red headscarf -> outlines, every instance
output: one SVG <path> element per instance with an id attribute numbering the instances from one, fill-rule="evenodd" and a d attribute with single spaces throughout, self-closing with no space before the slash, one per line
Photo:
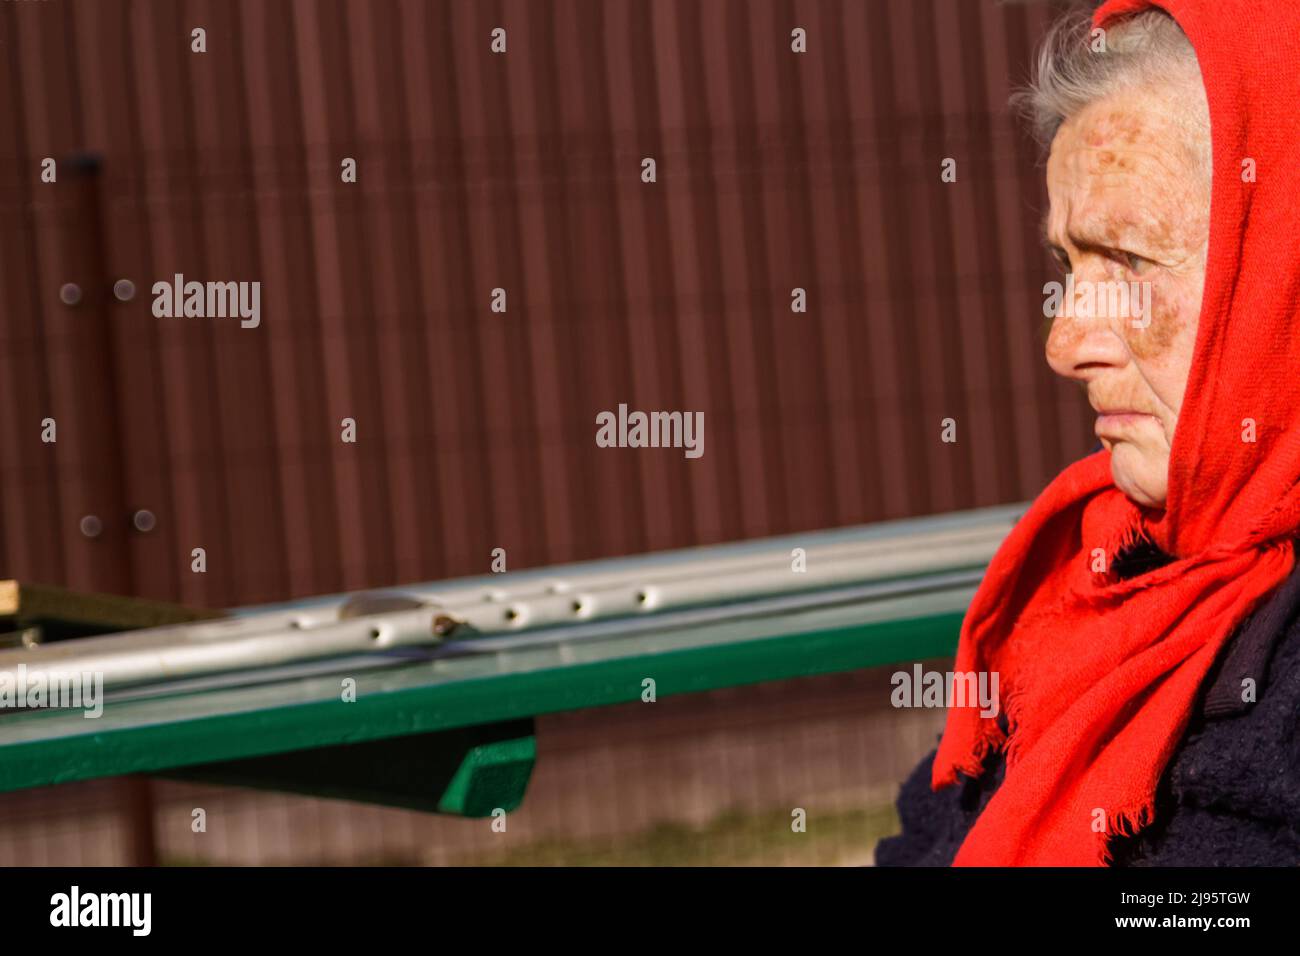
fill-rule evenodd
<path id="1" fill-rule="evenodd" d="M 1207 264 L 1197 342 L 1170 456 L 1166 510 L 1142 511 L 1112 484 L 1109 452 L 1101 451 L 1067 468 L 1039 496 L 992 561 L 964 621 L 955 667 L 958 672 L 998 672 L 1010 729 L 1009 738 L 975 706 L 951 708 L 932 773 L 935 789 L 956 781 L 958 771 L 975 777 L 989 747 L 1006 747 L 1007 774 L 957 853 L 955 865 L 1096 865 L 1108 863 L 1110 835 L 1135 831 L 1151 821 L 1157 784 L 1189 721 L 1199 688 L 1233 629 L 1293 570 L 1291 540 L 1300 530 L 1300 196 L 1300 3 L 1238 0 L 1111 0 L 1096 11 L 1093 24 L 1103 26 L 1150 6 L 1162 7 L 1176 19 L 1196 50 L 1209 104 L 1214 168 Z M 1126 582 L 1093 572 L 1093 550 L 1101 547 L 1109 559 L 1142 532 L 1177 560 Z M 1254 181 L 1242 173 L 1246 159 L 1254 160 Z"/>

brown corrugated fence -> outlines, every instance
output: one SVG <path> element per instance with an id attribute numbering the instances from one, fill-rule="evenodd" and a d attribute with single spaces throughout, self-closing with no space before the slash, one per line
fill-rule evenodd
<path id="1" fill-rule="evenodd" d="M 1053 5 L 934 0 L 549 0 L 410 2 L 101 2 L 0 4 L 0 415 L 0 576 L 223 606 L 487 571 L 493 548 L 504 548 L 511 568 L 811 529 L 1025 499 L 1091 445 L 1084 401 L 1050 376 L 1041 357 L 1041 283 L 1051 277 L 1034 234 L 1043 191 L 1035 151 L 1004 110 Z M 595 415 L 618 408 L 704 412 L 706 453 L 597 448 Z M 155 318 L 153 284 L 180 273 L 188 280 L 261 282 L 260 325 L 243 329 L 238 318 Z M 806 30 L 807 53 L 791 52 L 792 29 Z M 956 420 L 957 442 L 940 441 L 942 419 Z M 956 183 L 940 180 L 943 159 L 956 159 Z M 57 161 L 57 182 L 42 182 L 43 158 Z M 807 312 L 791 311 L 793 289 L 806 289 Z M 197 547 L 206 549 L 206 574 L 190 570 Z M 506 52 L 492 51 L 494 27 L 506 29 Z M 642 181 L 642 159 L 655 159 L 656 182 Z M 205 30 L 206 53 L 192 52 L 193 29 Z M 343 419 L 355 420 L 356 442 L 342 441 Z M 43 442 L 44 419 L 54 419 L 57 442 Z"/>
<path id="2" fill-rule="evenodd" d="M 1026 499 L 1092 444 L 1082 397 L 1053 380 L 1042 359 L 1041 285 L 1052 274 L 1035 236 L 1043 192 L 1036 152 L 1004 109 L 1046 22 L 1063 4 L 971 0 L 38 0 L 0 3 L 0 543 L 0 576 L 221 607 L 484 572 L 498 547 L 513 568 L 851 524 Z M 519 845 L 710 821 L 795 800 L 815 810 L 835 861 L 867 859 L 898 779 L 932 743 L 932 719 L 900 720 L 861 673 L 678 698 L 661 723 L 621 720 L 618 709 L 541 718 L 539 781 L 512 830 Z M 4 796 L 0 855 L 10 863 L 447 861 L 487 849 L 480 822 L 135 780 L 96 782 Z M 597 448 L 596 415 L 619 408 L 704 413 L 704 450 Z M 259 325 L 245 329 L 238 318 L 155 317 L 153 285 L 185 280 L 260 283 Z M 785 850 L 728 827 L 687 838 L 711 862 L 785 859 Z M 191 807 L 213 809 L 213 843 L 191 834 Z M 566 851 L 515 860 L 597 860 Z M 807 53 L 791 51 L 794 29 L 806 31 Z M 806 312 L 791 311 L 793 289 L 805 290 Z M 940 441 L 951 417 L 958 441 Z"/>

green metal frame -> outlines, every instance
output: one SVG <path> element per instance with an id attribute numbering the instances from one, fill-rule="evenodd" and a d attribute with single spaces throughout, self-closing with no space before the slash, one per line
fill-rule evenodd
<path id="1" fill-rule="evenodd" d="M 521 804 L 536 758 L 536 743 L 531 719 L 359 742 L 179 768 L 162 772 L 162 776 L 181 780 L 239 786 L 349 800 L 466 817 L 488 817 L 495 811 L 513 812 Z"/>
<path id="2" fill-rule="evenodd" d="M 154 690 L 155 695 L 109 699 L 100 718 L 87 719 L 79 712 L 38 711 L 0 714 L 0 791 L 137 773 L 282 790 L 468 816 L 513 810 L 522 801 L 536 756 L 533 718 L 546 714 L 642 701 L 646 707 L 675 695 L 950 656 L 982 566 L 945 565 L 938 553 L 934 571 L 906 577 L 906 587 L 861 590 L 818 602 L 722 602 L 705 614 L 629 620 L 629 626 L 536 628 L 505 644 L 479 638 L 478 652 L 407 657 L 376 669 L 335 660 L 329 676 L 265 672 L 260 683 L 240 686 L 178 685 Z M 912 532 L 1008 526 L 1020 506 L 1004 507 L 731 545 L 513 573 L 513 586 L 583 573 L 686 567 L 692 560 L 793 544 L 801 547 L 879 539 L 882 548 Z M 339 595 L 235 613 L 253 613 L 341 604 Z M 10 599 L 12 620 L 20 624 L 19 605 Z M 460 582 L 491 584 L 491 577 Z"/>
<path id="3" fill-rule="evenodd" d="M 139 772 L 153 772 L 394 738 L 412 738 L 406 760 L 425 760 L 418 752 L 431 746 L 427 735 L 459 728 L 492 726 L 549 713 L 642 700 L 645 678 L 654 679 L 657 698 L 724 687 L 859 669 L 952 654 L 969 591 L 888 602 L 902 607 L 873 607 L 865 621 L 863 608 L 841 608 L 657 634 L 537 648 L 505 654 L 434 661 L 356 674 L 356 701 L 344 701 L 337 676 L 113 704 L 97 720 L 66 712 L 32 712 L 0 718 L 0 791 Z M 505 756 L 466 749 L 461 748 L 461 763 L 519 760 L 530 744 L 510 743 Z M 333 793 L 367 800 L 361 780 Z M 324 793 L 319 779 L 296 789 Z M 275 784 L 289 790 L 291 781 L 282 777 Z M 461 803 L 481 809 L 481 802 L 465 799 Z"/>

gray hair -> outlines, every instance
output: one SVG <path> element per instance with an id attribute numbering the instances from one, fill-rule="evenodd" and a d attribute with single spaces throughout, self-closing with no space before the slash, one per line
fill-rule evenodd
<path id="1" fill-rule="evenodd" d="M 1177 110 L 1197 157 L 1207 171 L 1210 166 L 1210 122 L 1199 66 L 1193 46 L 1175 20 L 1163 10 L 1152 7 L 1108 27 L 1101 38 L 1094 37 L 1090 14 L 1070 12 L 1054 23 L 1039 51 L 1034 79 L 1012 97 L 1012 107 L 1026 117 L 1040 143 L 1049 146 L 1060 126 L 1090 103 L 1126 89 L 1146 89 L 1175 86 L 1182 95 L 1189 82 L 1196 92 L 1191 97 L 1181 95 Z"/>

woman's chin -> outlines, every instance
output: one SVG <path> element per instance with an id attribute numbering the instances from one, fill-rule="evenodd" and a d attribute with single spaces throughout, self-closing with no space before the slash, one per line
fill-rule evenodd
<path id="1" fill-rule="evenodd" d="M 1162 462 L 1150 462 L 1137 450 L 1127 443 L 1118 441 L 1112 450 L 1111 469 L 1114 482 L 1121 492 L 1138 505 L 1149 508 L 1163 508 L 1166 500 L 1166 480 L 1167 458 Z"/>

